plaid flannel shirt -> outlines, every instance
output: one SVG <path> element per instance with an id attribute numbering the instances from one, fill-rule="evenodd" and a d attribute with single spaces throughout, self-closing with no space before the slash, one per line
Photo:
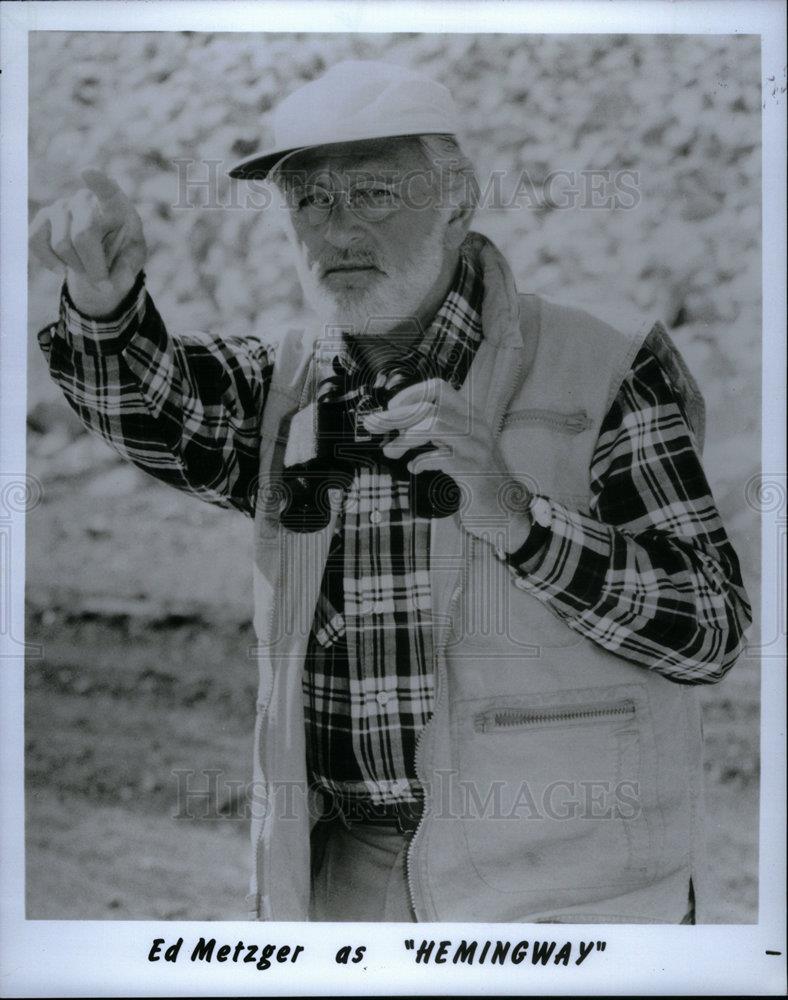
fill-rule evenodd
<path id="1" fill-rule="evenodd" d="M 414 772 L 415 744 L 431 713 L 433 694 L 433 659 L 430 572 L 430 520 L 411 511 L 408 480 L 394 478 L 385 465 L 364 463 L 354 474 L 331 545 L 303 678 L 308 756 L 313 782 L 327 791 L 349 813 L 364 805 L 418 800 L 421 790 Z M 394 362 L 394 368 L 368 372 L 352 340 L 335 360 L 323 382 L 330 396 L 342 400 L 352 409 L 363 403 L 372 390 L 403 370 L 422 380 L 440 377 L 458 389 L 464 381 L 482 338 L 481 309 L 483 283 L 470 261 L 462 257 L 451 288 L 422 340 Z"/>
<path id="2" fill-rule="evenodd" d="M 524 586 L 585 637 L 624 658 L 683 684 L 719 681 L 739 656 L 751 612 L 735 553 L 724 530 L 679 401 L 657 358 L 645 347 L 640 350 L 602 425 L 591 467 L 592 500 L 588 511 L 571 510 L 548 498 L 552 512 L 551 530 L 540 551 L 519 573 Z M 430 715 L 432 694 L 428 522 L 411 514 L 405 484 L 394 481 L 384 468 L 363 467 L 346 492 L 338 530 L 332 542 L 308 650 L 304 689 L 310 771 L 314 781 L 348 802 L 413 802 L 421 796 L 414 770 L 415 741 Z M 161 480 L 209 502 L 253 515 L 261 417 L 275 357 L 274 349 L 251 337 L 223 338 L 195 333 L 174 337 L 168 333 L 140 277 L 113 317 L 94 321 L 79 314 L 63 288 L 59 320 L 38 334 L 51 374 L 83 422 L 129 460 Z M 461 385 L 482 335 L 480 316 L 481 286 L 471 261 L 462 261 L 452 288 L 419 349 L 426 369 Z M 353 351 L 342 351 L 333 375 L 353 371 Z"/>

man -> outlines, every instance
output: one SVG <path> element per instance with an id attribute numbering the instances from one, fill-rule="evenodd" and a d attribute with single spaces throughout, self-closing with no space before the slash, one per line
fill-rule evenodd
<path id="1" fill-rule="evenodd" d="M 736 661 L 750 612 L 740 573 L 702 470 L 703 404 L 693 380 L 660 323 L 641 333 L 620 333 L 586 314 L 517 292 L 508 265 L 492 243 L 470 230 L 475 177 L 457 142 L 458 115 L 445 88 L 405 69 L 374 62 L 341 63 L 282 102 L 275 116 L 275 147 L 240 164 L 231 176 L 273 181 L 281 196 L 303 291 L 319 320 L 315 331 L 282 335 L 274 350 L 257 339 L 169 334 L 144 287 L 145 244 L 140 218 L 118 186 L 98 171 L 85 171 L 85 190 L 42 211 L 33 226 L 32 247 L 46 264 L 66 273 L 59 320 L 39 335 L 52 375 L 87 426 L 148 472 L 209 502 L 238 509 L 256 519 L 255 612 L 260 671 L 254 762 L 252 911 L 261 919 L 693 922 L 695 901 L 703 903 L 702 736 L 696 685 L 718 681 Z M 327 413 L 338 409 L 352 430 L 315 466 Z"/>

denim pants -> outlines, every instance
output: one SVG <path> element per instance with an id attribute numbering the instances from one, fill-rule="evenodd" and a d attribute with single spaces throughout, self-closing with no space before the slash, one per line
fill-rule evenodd
<path id="1" fill-rule="evenodd" d="M 313 886 L 312 919 L 318 921 L 368 921 L 413 922 L 415 918 L 410 903 L 405 861 L 409 838 L 392 826 L 372 823 L 356 824 L 349 829 L 338 819 L 326 824 L 319 824 L 313 834 Z"/>

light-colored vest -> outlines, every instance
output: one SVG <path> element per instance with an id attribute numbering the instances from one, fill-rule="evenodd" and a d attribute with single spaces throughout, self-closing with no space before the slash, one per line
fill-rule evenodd
<path id="1" fill-rule="evenodd" d="M 412 902 L 419 920 L 618 922 L 678 922 L 686 912 L 689 878 L 702 905 L 702 735 L 696 691 L 619 657 L 571 629 L 535 595 L 520 587 L 488 543 L 467 532 L 457 516 L 431 522 L 431 564 L 436 686 L 434 713 L 419 742 L 415 766 L 426 791 L 424 817 L 409 847 L 407 869 Z M 312 535 L 283 530 L 277 517 L 283 495 L 279 479 L 290 418 L 314 393 L 313 335 L 291 333 L 280 343 L 264 414 L 256 521 L 255 611 L 260 679 L 254 755 L 252 913 L 260 919 L 307 920 L 310 912 L 310 826 L 320 812 L 307 783 L 301 679 L 305 652 L 341 495 L 329 492 L 330 524 Z M 703 404 L 696 385 L 661 325 L 626 336 L 587 314 L 516 293 L 509 267 L 495 247 L 479 234 L 469 236 L 484 273 L 483 340 L 468 374 L 468 393 L 497 433 L 507 467 L 528 489 L 580 511 L 589 509 L 590 464 L 601 424 L 643 340 L 659 355 L 679 391 L 699 445 L 703 435 Z M 494 519 L 487 527 L 492 541 L 506 541 Z"/>

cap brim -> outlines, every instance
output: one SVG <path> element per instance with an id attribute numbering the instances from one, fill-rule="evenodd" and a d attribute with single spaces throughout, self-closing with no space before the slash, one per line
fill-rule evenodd
<path id="1" fill-rule="evenodd" d="M 320 141 L 287 148 L 268 151 L 254 155 L 242 161 L 229 171 L 229 177 L 239 179 L 265 179 L 275 165 L 295 153 L 309 149 L 344 145 L 350 142 L 364 142 L 380 139 L 407 137 L 429 134 L 456 134 L 456 129 L 446 127 L 438 129 L 422 128 L 412 131 L 386 132 L 376 135 L 367 133 L 328 141 Z"/>
<path id="2" fill-rule="evenodd" d="M 257 179 L 261 180 L 266 178 L 272 169 L 279 161 L 296 152 L 309 147 L 295 147 L 288 149 L 282 149 L 256 154 L 242 161 L 229 171 L 229 178 L 248 180 Z"/>

